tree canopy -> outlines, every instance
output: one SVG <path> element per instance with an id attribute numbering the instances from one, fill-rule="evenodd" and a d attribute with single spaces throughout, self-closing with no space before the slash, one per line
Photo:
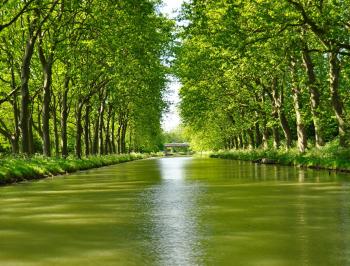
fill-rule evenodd
<path id="1" fill-rule="evenodd" d="M 104 1 L 32 0 L 22 1 L 10 0 L 2 3 L 0 9 L 0 135 L 0 148 L 4 151 L 27 154 L 42 153 L 46 156 L 56 155 L 66 157 L 71 153 L 79 157 L 91 154 L 124 153 L 130 151 L 156 151 L 161 144 L 161 133 L 160 122 L 162 113 L 166 105 L 163 96 L 166 87 L 168 68 L 163 60 L 168 56 L 174 22 L 165 17 L 157 11 L 160 1 L 154 0 Z"/>
<path id="2" fill-rule="evenodd" d="M 181 92 L 181 114 L 187 130 L 191 132 L 193 142 L 201 149 L 208 149 L 270 147 L 269 146 L 291 148 L 295 141 L 301 153 L 313 145 L 319 147 L 334 139 L 338 139 L 340 146 L 348 147 L 350 142 L 349 113 L 349 86 L 350 24 L 349 1 L 325 1 L 291 0 L 276 1 L 206 0 L 202 1 L 192 0 L 185 4 L 179 17 L 183 25 L 178 30 L 179 41 L 176 50 L 176 58 L 173 68 L 183 85 Z"/>

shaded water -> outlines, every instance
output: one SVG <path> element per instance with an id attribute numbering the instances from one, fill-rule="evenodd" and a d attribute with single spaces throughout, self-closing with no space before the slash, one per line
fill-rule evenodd
<path id="1" fill-rule="evenodd" d="M 350 265 L 350 175 L 337 175 L 326 171 L 304 170 L 288 167 L 257 165 L 246 162 L 212 159 L 184 158 L 164 158 L 132 162 L 71 175 L 0 188 L 0 265 L 198 265 Z"/>

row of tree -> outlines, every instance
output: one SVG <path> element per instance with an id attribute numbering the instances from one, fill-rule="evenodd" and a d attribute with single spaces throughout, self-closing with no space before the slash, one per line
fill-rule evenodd
<path id="1" fill-rule="evenodd" d="M 168 50 L 173 23 L 156 11 L 161 1 L 151 0 L 106 1 L 88 0 L 12 0 L 0 2 L 0 145 L 2 150 L 11 149 L 13 153 L 33 154 L 42 152 L 46 156 L 50 156 L 54 153 L 65 157 L 74 152 L 78 156 L 93 154 L 122 153 L 132 150 L 156 150 L 161 136 L 160 120 L 166 104 L 163 99 L 163 94 L 166 84 L 167 69 L 163 62 Z"/>
<path id="2" fill-rule="evenodd" d="M 183 22 L 178 34 L 181 41 L 177 49 L 177 58 L 173 68 L 183 84 L 181 91 L 181 114 L 188 131 L 197 147 L 202 149 L 255 147 L 284 146 L 289 149 L 295 141 L 301 153 L 313 145 L 319 147 L 332 140 L 338 138 L 340 147 L 348 147 L 350 142 L 350 92 L 350 1 L 316 0 L 284 0 L 280 1 L 230 0 L 193 0 L 184 5 L 180 18 Z"/>

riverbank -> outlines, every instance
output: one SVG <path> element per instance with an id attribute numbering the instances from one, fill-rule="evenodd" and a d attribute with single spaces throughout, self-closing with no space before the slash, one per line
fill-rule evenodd
<path id="1" fill-rule="evenodd" d="M 37 156 L 29 158 L 11 157 L 6 157 L 0 158 L 0 185 L 2 185 L 24 181 L 38 179 L 46 177 L 75 172 L 80 170 L 84 170 L 106 166 L 136 160 L 143 159 L 153 156 L 148 154 L 124 154 L 121 155 L 92 156 L 80 159 L 74 157 L 70 157 L 66 159 L 60 158 L 46 158 L 41 156 Z"/>
<path id="2" fill-rule="evenodd" d="M 284 165 L 304 167 L 316 169 L 321 169 L 350 172 L 350 149 L 339 148 L 335 143 L 331 143 L 319 149 L 314 148 L 307 151 L 306 153 L 300 154 L 297 149 L 283 150 L 278 150 L 272 149 L 266 150 L 262 149 L 248 150 L 242 150 L 222 151 L 209 154 L 211 158 L 217 158 L 250 161 L 261 163 L 278 164 Z"/>

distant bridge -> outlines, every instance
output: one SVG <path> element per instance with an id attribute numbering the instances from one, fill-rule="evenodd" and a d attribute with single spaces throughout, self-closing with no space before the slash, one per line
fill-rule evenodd
<path id="1" fill-rule="evenodd" d="M 182 150 L 183 149 L 187 152 L 190 146 L 189 143 L 167 143 L 165 144 L 164 145 L 164 151 L 165 155 L 168 155 L 174 152 L 174 149 L 179 148 Z"/>
<path id="2" fill-rule="evenodd" d="M 189 148 L 190 145 L 187 143 L 168 143 L 164 144 L 165 149 L 166 148 L 170 148 L 179 147 Z"/>

